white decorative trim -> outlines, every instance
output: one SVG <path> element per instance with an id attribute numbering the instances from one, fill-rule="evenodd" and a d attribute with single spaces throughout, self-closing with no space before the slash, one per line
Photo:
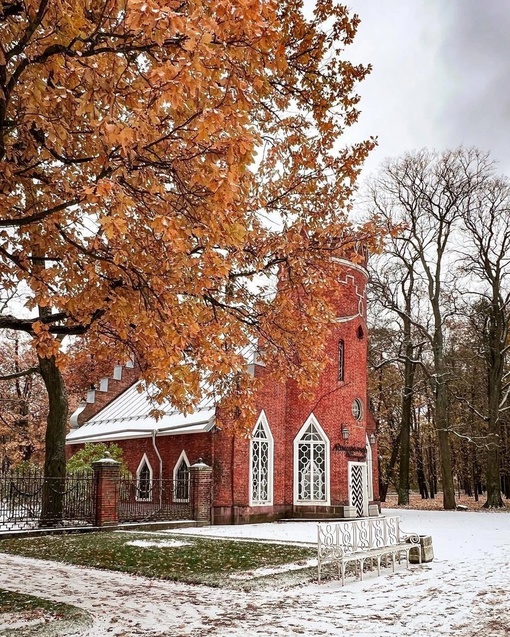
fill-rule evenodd
<path id="1" fill-rule="evenodd" d="M 70 418 L 70 426 L 71 430 L 74 430 L 79 428 L 80 426 L 78 422 L 78 418 L 87 406 L 88 402 L 81 402 L 77 408 L 73 413 Z"/>
<path id="2" fill-rule="evenodd" d="M 330 506 L 330 441 L 317 419 L 312 413 L 300 429 L 294 439 L 293 444 L 293 456 L 294 460 L 293 475 L 293 501 L 295 506 L 312 506 L 316 505 L 325 506 Z M 324 500 L 299 500 L 299 459 L 298 452 L 299 444 L 303 435 L 310 425 L 312 424 L 325 444 L 325 494 L 326 496 Z"/>
<path id="3" fill-rule="evenodd" d="M 140 473 L 145 463 L 149 469 L 150 479 L 150 498 L 142 498 L 136 495 L 136 501 L 152 501 L 152 493 L 153 473 L 153 469 L 145 452 L 138 466 L 136 473 L 136 489 L 137 489 L 136 493 L 138 494 L 140 489 Z"/>
<path id="4" fill-rule="evenodd" d="M 366 436 L 366 454 L 367 476 L 367 481 L 368 497 L 369 501 L 372 501 L 374 497 L 373 490 L 373 461 L 372 450 L 368 436 Z"/>
<path id="5" fill-rule="evenodd" d="M 349 260 L 337 257 L 333 257 L 333 261 L 340 264 L 358 271 L 368 277 L 368 271 L 366 268 L 359 264 Z"/>
<path id="6" fill-rule="evenodd" d="M 268 499 L 265 501 L 257 501 L 253 500 L 253 439 L 250 440 L 249 467 L 249 506 L 269 506 L 273 505 L 274 491 L 274 440 L 265 412 L 262 410 L 252 431 L 252 436 L 261 424 L 267 437 L 268 447 Z"/>
<path id="7" fill-rule="evenodd" d="M 363 511 L 363 516 L 368 516 L 368 500 L 367 477 L 367 462 L 360 462 L 348 461 L 348 481 L 349 501 L 349 505 L 356 508 L 356 503 L 354 502 L 352 486 L 352 468 L 355 466 L 361 466 L 362 468 Z"/>
<path id="8" fill-rule="evenodd" d="M 189 502 L 190 484 L 190 476 L 189 472 L 190 462 L 184 449 L 180 455 L 175 465 L 173 470 L 174 492 L 174 502 Z M 177 475 L 178 471 L 183 459 L 188 468 L 188 491 L 187 489 L 188 497 L 186 498 L 176 498 Z"/>

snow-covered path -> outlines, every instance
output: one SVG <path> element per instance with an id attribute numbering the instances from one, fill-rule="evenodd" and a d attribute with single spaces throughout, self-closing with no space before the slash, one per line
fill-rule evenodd
<path id="1" fill-rule="evenodd" d="M 94 615 L 94 625 L 86 632 L 89 637 L 123 636 L 170 637 L 249 637 L 253 636 L 288 637 L 292 635 L 368 637 L 442 637 L 448 635 L 463 637 L 508 637 L 510 633 L 510 513 L 427 512 L 426 511 L 392 511 L 402 516 L 405 529 L 432 535 L 436 559 L 431 564 L 357 582 L 350 582 L 343 588 L 335 582 L 320 585 L 312 584 L 287 590 L 245 592 L 184 585 L 12 556 L 0 555 L 0 587 L 72 603 Z M 200 533 L 303 540 L 313 539 L 315 525 L 303 523 L 280 524 L 200 529 Z"/>

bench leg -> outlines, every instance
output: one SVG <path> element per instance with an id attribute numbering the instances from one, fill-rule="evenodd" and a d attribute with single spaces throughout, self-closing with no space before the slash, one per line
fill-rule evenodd
<path id="1" fill-rule="evenodd" d="M 377 566 L 378 576 L 380 576 L 381 572 L 381 557 L 379 554 L 377 557 Z"/>

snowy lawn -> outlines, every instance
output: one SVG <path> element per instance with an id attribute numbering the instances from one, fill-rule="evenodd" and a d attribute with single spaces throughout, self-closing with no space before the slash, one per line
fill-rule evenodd
<path id="1" fill-rule="evenodd" d="M 320 585 L 313 583 L 290 588 L 276 587 L 272 590 L 228 590 L 145 578 L 11 555 L 0 555 L 0 587 L 40 595 L 52 600 L 72 603 L 94 614 L 94 624 L 85 634 L 89 637 L 204 637 L 291 637 L 297 635 L 312 637 L 509 637 L 510 631 L 510 513 L 388 510 L 388 514 L 402 515 L 404 530 L 432 535 L 436 559 L 431 564 L 400 569 L 394 574 L 387 570 L 382 577 L 370 576 L 363 582 L 350 580 L 344 588 L 334 580 Z M 200 536 L 210 533 L 249 538 L 260 537 L 275 541 L 309 541 L 315 538 L 315 525 L 308 523 L 277 524 L 197 529 L 193 533 Z M 172 533 L 154 535 L 154 541 L 177 539 Z M 62 637 L 74 634 L 61 632 Z"/>
<path id="2" fill-rule="evenodd" d="M 242 542 L 225 539 L 213 539 L 201 537 L 177 538 L 146 533 L 118 532 L 63 535 L 49 535 L 32 538 L 17 538 L 0 540 L 0 552 L 53 560 L 77 565 L 106 569 L 150 577 L 213 585 L 227 584 L 231 575 L 238 574 L 238 578 L 246 571 L 262 573 L 268 567 L 282 567 L 285 571 L 287 563 L 301 563 L 304 567 L 315 554 L 315 549 L 308 547 L 290 545 L 276 546 L 271 543 L 248 541 Z"/>
<path id="3" fill-rule="evenodd" d="M 82 611 L 71 605 L 49 601 L 38 597 L 0 590 L 0 636 L 21 637 L 38 634 L 43 635 L 50 624 L 59 632 L 75 625 L 86 626 L 89 617 Z"/>

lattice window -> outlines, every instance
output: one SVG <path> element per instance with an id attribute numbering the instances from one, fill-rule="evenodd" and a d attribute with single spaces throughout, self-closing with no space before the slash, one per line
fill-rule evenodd
<path id="1" fill-rule="evenodd" d="M 345 345 L 343 340 L 339 340 L 338 345 L 338 381 L 344 381 L 345 365 Z"/>
<path id="2" fill-rule="evenodd" d="M 150 501 L 152 500 L 152 468 L 145 454 L 144 455 L 137 470 L 136 477 L 137 477 L 136 492 L 136 499 Z"/>
<path id="3" fill-rule="evenodd" d="M 273 449 L 273 442 L 267 421 L 263 413 L 258 422 L 252 435 L 251 444 L 251 495 L 250 499 L 252 505 L 269 504 L 272 502 Z"/>
<path id="4" fill-rule="evenodd" d="M 306 429 L 299 440 L 297 446 L 297 498 L 299 502 L 327 502 L 327 446 L 323 437 L 312 421 Z"/>
<path id="5" fill-rule="evenodd" d="M 174 501 L 183 502 L 189 502 L 190 484 L 190 479 L 189 462 L 184 450 L 176 463 L 174 470 Z"/>

